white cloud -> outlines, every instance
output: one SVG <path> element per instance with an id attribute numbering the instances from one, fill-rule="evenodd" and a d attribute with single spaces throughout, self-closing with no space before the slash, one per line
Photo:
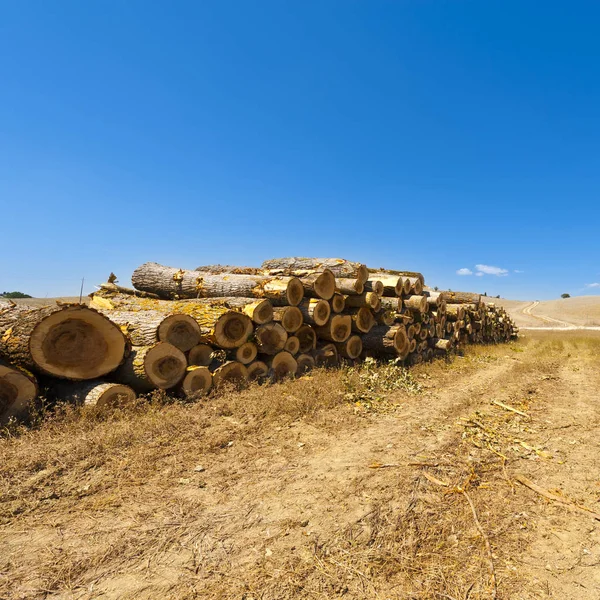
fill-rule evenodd
<path id="1" fill-rule="evenodd" d="M 514 270 L 514 273 L 520 274 L 525 272 L 521 270 L 516 270 L 518 269 Z"/>
<path id="2" fill-rule="evenodd" d="M 585 287 L 588 288 L 600 288 L 600 283 L 593 283 L 589 284 L 586 284 Z"/>
<path id="3" fill-rule="evenodd" d="M 479 271 L 480 272 L 475 273 L 475 275 L 479 277 L 484 276 L 484 273 Z"/>
<path id="4" fill-rule="evenodd" d="M 477 264 L 476 268 L 480 273 L 498 276 L 507 276 L 509 270 L 497 267 L 481 264 Z"/>
<path id="5" fill-rule="evenodd" d="M 456 273 L 461 276 L 473 275 L 473 273 L 470 269 L 466 268 L 462 268 L 458 270 L 457 269 Z"/>

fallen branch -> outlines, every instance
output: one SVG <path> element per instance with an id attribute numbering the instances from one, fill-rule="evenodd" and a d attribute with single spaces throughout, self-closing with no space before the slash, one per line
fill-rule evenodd
<path id="1" fill-rule="evenodd" d="M 514 476 L 514 480 L 549 500 L 553 500 L 585 514 L 593 516 L 593 519 L 600 520 L 600 514 L 584 506 L 579 505 L 569 500 L 565 499 L 542 488 L 522 475 L 518 474 Z"/>
<path id="2" fill-rule="evenodd" d="M 491 403 L 502 408 L 508 411 L 510 411 L 530 419 L 530 417 L 528 414 L 508 405 L 494 399 Z"/>

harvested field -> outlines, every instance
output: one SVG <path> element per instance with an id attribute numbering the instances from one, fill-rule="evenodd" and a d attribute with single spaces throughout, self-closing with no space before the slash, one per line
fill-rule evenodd
<path id="1" fill-rule="evenodd" d="M 600 499 L 599 442 L 600 334 L 534 332 L 515 343 L 467 348 L 465 356 L 417 366 L 410 371 L 367 363 L 354 369 L 316 370 L 299 380 L 222 394 L 193 404 L 162 404 L 159 391 L 153 401 L 102 415 L 92 409 L 73 409 L 50 420 L 41 420 L 38 429 L 15 431 L 0 441 L 0 572 L 0 598 L 216 598 L 265 600 L 279 598 L 598 598 L 600 594 L 600 531 L 595 517 Z M 563 501 L 548 500 L 517 481 L 522 476 Z"/>

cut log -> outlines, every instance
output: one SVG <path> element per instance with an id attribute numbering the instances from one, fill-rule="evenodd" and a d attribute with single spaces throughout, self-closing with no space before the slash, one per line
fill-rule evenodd
<path id="1" fill-rule="evenodd" d="M 422 294 L 426 296 L 428 305 L 432 310 L 436 310 L 439 306 L 445 304 L 445 292 L 427 291 Z"/>
<path id="2" fill-rule="evenodd" d="M 311 297 L 321 298 L 325 300 L 330 300 L 333 296 L 336 290 L 336 282 L 335 277 L 331 271 L 327 269 L 322 272 L 300 278 L 300 280 L 304 288 L 304 295 Z M 299 304 L 300 300 L 294 304 Z"/>
<path id="3" fill-rule="evenodd" d="M 227 297 L 229 298 L 218 298 L 222 301 L 230 308 L 238 310 L 250 318 L 255 324 L 260 325 L 270 322 L 273 317 L 273 306 L 269 299 L 262 299 Z"/>
<path id="4" fill-rule="evenodd" d="M 111 383 L 99 380 L 94 380 L 90 381 L 77 382 L 67 381 L 54 381 L 48 389 L 48 394 L 51 398 L 77 405 L 96 407 L 100 409 L 123 406 L 133 403 L 137 397 L 135 392 L 130 386 L 116 383 Z"/>
<path id="5" fill-rule="evenodd" d="M 344 311 L 345 305 L 345 296 L 339 293 L 336 293 L 331 300 L 331 308 L 334 313 L 340 313 Z"/>
<path id="6" fill-rule="evenodd" d="M 428 306 L 426 297 L 422 295 L 410 295 L 403 298 L 403 306 L 408 309 L 422 313 L 427 312 L 427 308 Z"/>
<path id="7" fill-rule="evenodd" d="M 348 313 L 351 319 L 351 323 L 352 331 L 356 333 L 367 333 L 376 323 L 375 319 L 370 308 L 363 306 Z"/>
<path id="8" fill-rule="evenodd" d="M 369 269 L 369 273 L 380 273 L 378 274 L 384 273 L 390 275 L 413 278 L 418 278 L 421 282 L 422 286 L 426 285 L 424 277 L 421 273 L 417 272 L 390 270 L 381 268 L 379 269 Z"/>
<path id="9" fill-rule="evenodd" d="M 295 336 L 290 336 L 287 340 L 285 345 L 284 350 L 288 352 L 294 356 L 299 352 L 300 347 L 300 343 L 299 339 Z"/>
<path id="10" fill-rule="evenodd" d="M 317 326 L 314 328 L 319 338 L 333 342 L 345 342 L 351 334 L 352 328 L 352 318 L 348 315 L 333 315 L 325 326 Z"/>
<path id="11" fill-rule="evenodd" d="M 213 376 L 207 366 L 192 366 L 187 369 L 186 374 L 181 384 L 181 391 L 188 397 L 195 397 L 207 395 L 213 384 Z"/>
<path id="12" fill-rule="evenodd" d="M 390 326 L 394 324 L 396 317 L 395 318 L 396 312 L 389 310 L 383 310 L 375 315 L 376 324 Z"/>
<path id="13" fill-rule="evenodd" d="M 269 369 L 267 364 L 262 361 L 257 360 L 247 366 L 248 372 L 248 378 L 252 381 L 264 379 L 268 374 Z"/>
<path id="14" fill-rule="evenodd" d="M 235 360 L 245 365 L 249 364 L 255 360 L 258 353 L 258 349 L 255 343 L 251 342 L 247 342 L 241 346 L 234 351 L 232 351 L 233 355 L 230 359 Z"/>
<path id="15" fill-rule="evenodd" d="M 307 372 L 311 370 L 315 367 L 315 359 L 311 355 L 307 354 L 301 354 L 296 357 L 298 367 L 297 370 L 297 374 L 302 374 Z"/>
<path id="16" fill-rule="evenodd" d="M 391 327 L 383 326 L 379 326 L 373 327 L 369 333 L 363 334 L 362 339 L 363 347 L 366 351 L 377 355 L 382 354 L 388 354 L 397 355 L 402 352 L 408 344 L 408 340 L 405 325 L 396 325 Z"/>
<path id="17" fill-rule="evenodd" d="M 303 313 L 299 307 L 293 306 L 288 306 L 286 307 L 277 307 L 273 309 L 273 320 L 281 324 L 282 327 L 289 333 L 295 333 L 302 325 L 304 320 Z M 323 302 L 329 307 L 328 302 L 324 301 Z"/>
<path id="18" fill-rule="evenodd" d="M 385 288 L 383 282 L 377 279 L 369 279 L 364 285 L 364 291 L 376 293 L 381 298 L 384 294 Z"/>
<path id="19" fill-rule="evenodd" d="M 246 366 L 236 361 L 227 361 L 216 369 L 213 374 L 213 384 L 215 388 L 221 387 L 225 384 L 232 384 L 238 387 L 248 380 L 248 370 Z"/>
<path id="20" fill-rule="evenodd" d="M 301 272 L 299 273 L 319 272 L 325 269 L 329 269 L 338 278 L 348 278 L 357 279 L 362 283 L 367 281 L 369 274 L 368 270 L 364 264 L 348 261 L 344 259 L 334 258 L 315 258 L 293 257 L 286 257 L 267 260 L 262 263 L 262 268 L 266 270 L 288 272 Z"/>
<path id="21" fill-rule="evenodd" d="M 319 367 L 333 368 L 339 366 L 339 359 L 336 345 L 331 343 L 329 344 L 320 345 L 317 349 L 313 351 L 313 357 L 315 361 L 315 365 Z"/>
<path id="22" fill-rule="evenodd" d="M 33 401 L 38 396 L 38 387 L 36 379 L 32 374 L 23 369 L 12 366 L 4 361 L 0 361 L 0 424 L 7 423 L 11 418 L 18 419 L 25 417 Z"/>
<path id="23" fill-rule="evenodd" d="M 402 310 L 403 306 L 403 301 L 401 297 L 385 297 L 385 296 L 380 299 L 380 311 L 387 311 L 398 312 Z"/>
<path id="24" fill-rule="evenodd" d="M 60 378 L 77 380 L 92 379 L 102 376 L 114 370 L 123 360 L 127 345 L 125 337 L 119 327 L 97 311 L 80 304 L 74 305 L 35 308 L 22 305 L 13 305 L 0 309 L 0 355 L 14 365 Z"/>
<path id="25" fill-rule="evenodd" d="M 282 351 L 278 353 L 267 362 L 269 368 L 275 379 L 280 380 L 286 377 L 295 375 L 298 368 L 297 362 L 293 356 L 288 352 Z"/>
<path id="26" fill-rule="evenodd" d="M 279 323 L 270 323 L 258 327 L 255 331 L 256 344 L 260 352 L 269 355 L 274 355 L 283 350 L 288 337 L 288 335 L 284 328 Z"/>
<path id="27" fill-rule="evenodd" d="M 445 299 L 447 304 L 475 304 L 478 306 L 481 304 L 482 300 L 481 294 L 465 292 L 453 292 L 449 291 L 444 293 Z"/>
<path id="28" fill-rule="evenodd" d="M 396 275 L 392 275 L 382 272 L 372 272 L 370 275 L 370 279 L 380 281 L 383 286 L 383 291 L 382 296 L 387 297 L 401 296 L 403 292 L 403 279 Z M 376 291 L 374 290 L 366 290 L 367 291 Z"/>
<path id="29" fill-rule="evenodd" d="M 273 303 L 295 305 L 299 303 L 303 295 L 302 285 L 298 279 L 293 277 L 276 277 L 257 275 L 231 274 L 213 274 L 196 271 L 191 271 L 160 265 L 156 263 L 146 263 L 136 269 L 132 276 L 132 281 L 136 289 L 156 294 L 163 298 L 171 299 L 228 297 L 233 296 L 271 299 Z"/>
<path id="30" fill-rule="evenodd" d="M 186 372 L 187 362 L 185 355 L 180 350 L 165 342 L 160 342 L 152 346 L 133 347 L 132 351 L 123 364 L 111 376 L 115 381 L 129 385 L 138 392 L 148 392 L 155 388 L 164 389 L 169 389 L 177 385 L 183 378 Z"/>
<path id="31" fill-rule="evenodd" d="M 298 307 L 302 314 L 304 322 L 308 323 L 308 324 L 321 326 L 328 322 L 331 312 L 330 304 L 326 301 L 321 299 L 304 299 Z"/>
<path id="32" fill-rule="evenodd" d="M 347 359 L 353 360 L 359 357 L 362 352 L 363 347 L 361 337 L 357 335 L 352 335 L 344 342 L 335 344 L 338 354 Z"/>
<path id="33" fill-rule="evenodd" d="M 213 356 L 214 348 L 207 344 L 198 344 L 189 351 L 188 356 L 188 364 L 192 366 L 209 366 L 213 360 Z"/>
<path id="34" fill-rule="evenodd" d="M 381 303 L 381 299 L 376 293 L 372 292 L 366 292 L 362 294 L 355 296 L 345 296 L 345 308 L 358 308 L 363 306 L 367 306 L 376 311 L 380 309 Z"/>
<path id="35" fill-rule="evenodd" d="M 298 338 L 300 345 L 299 351 L 302 353 L 308 353 L 316 348 L 317 336 L 315 330 L 309 325 L 304 325 L 296 332 L 295 337 Z"/>
<path id="36" fill-rule="evenodd" d="M 264 270 L 257 267 L 250 267 L 215 264 L 217 265 L 206 265 L 198 267 L 194 270 L 211 274 L 225 274 L 227 273 L 231 274 L 254 275 L 264 275 Z"/>
<path id="37" fill-rule="evenodd" d="M 461 321 L 465 316 L 465 309 L 464 305 L 460 304 L 447 304 L 446 309 L 446 314 L 447 320 L 452 321 Z"/>
<path id="38" fill-rule="evenodd" d="M 336 279 L 336 292 L 346 295 L 359 295 L 363 293 L 365 286 L 366 285 L 356 279 L 348 279 L 345 278 L 341 279 Z"/>

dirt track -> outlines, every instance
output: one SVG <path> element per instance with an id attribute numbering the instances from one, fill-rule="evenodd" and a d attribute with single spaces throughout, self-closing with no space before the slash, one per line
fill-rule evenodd
<path id="1" fill-rule="evenodd" d="M 600 334 L 534 334 L 516 345 L 479 349 L 469 356 L 416 369 L 414 373 L 423 388 L 419 393 L 382 392 L 370 411 L 341 401 L 346 390 L 338 374 L 317 373 L 311 378 L 191 406 L 160 407 L 99 422 L 80 418 L 0 443 L 1 507 L 0 598 L 261 598 L 490 598 L 492 582 L 488 556 L 462 489 L 468 493 L 491 545 L 499 598 L 600 598 L 600 529 L 593 517 L 543 498 L 514 481 L 518 472 L 539 485 L 598 512 L 600 495 L 599 439 Z M 490 403 L 494 399 L 525 413 L 526 417 Z M 314 409 L 320 398 L 326 409 Z"/>

